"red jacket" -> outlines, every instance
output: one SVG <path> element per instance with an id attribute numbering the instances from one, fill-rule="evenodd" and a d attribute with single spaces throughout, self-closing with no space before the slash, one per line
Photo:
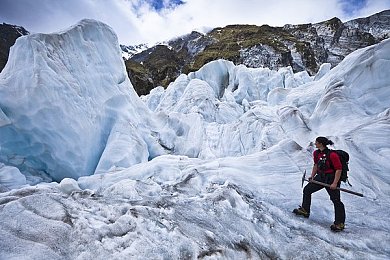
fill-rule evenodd
<path id="1" fill-rule="evenodd" d="M 314 164 L 318 165 L 317 166 L 317 171 L 320 173 L 333 174 L 337 170 L 342 170 L 342 165 L 340 161 L 340 159 L 337 153 L 335 152 L 330 151 L 329 154 L 329 158 L 326 158 L 329 149 L 326 149 L 321 152 L 320 150 L 315 150 L 313 153 Z M 320 160 L 325 160 L 325 167 L 322 169 L 320 169 L 321 164 Z M 331 160 L 333 167 L 333 169 L 330 164 L 329 160 Z"/>

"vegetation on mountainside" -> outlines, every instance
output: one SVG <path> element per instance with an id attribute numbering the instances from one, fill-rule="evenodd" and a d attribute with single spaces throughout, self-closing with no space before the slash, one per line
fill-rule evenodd
<path id="1" fill-rule="evenodd" d="M 148 68 L 137 62 L 132 60 L 128 60 L 126 61 L 125 62 L 126 70 L 130 80 L 131 81 L 134 88 L 138 95 L 145 95 L 149 93 L 150 91 L 154 86 L 154 84 Z"/>
<path id="2" fill-rule="evenodd" d="M 218 59 L 226 59 L 238 64 L 245 64 L 249 66 L 262 66 L 276 68 L 287 66 L 291 66 L 295 72 L 305 69 L 311 74 L 315 74 L 322 63 L 327 62 L 330 55 L 332 55 L 332 66 L 338 60 L 342 60 L 344 56 L 340 54 L 340 49 L 347 54 L 355 49 L 375 44 L 378 40 L 368 32 L 357 29 L 350 29 L 336 17 L 321 23 L 313 24 L 289 25 L 282 27 L 273 27 L 266 25 L 261 26 L 251 25 L 231 25 L 221 28 L 216 28 L 205 35 L 194 32 L 188 35 L 171 41 L 168 46 L 158 45 L 131 58 L 132 62 L 126 62 L 130 78 L 134 85 L 140 84 L 141 88 L 136 85 L 137 93 L 146 94 L 147 89 L 151 84 L 155 87 L 160 85 L 165 87 L 181 73 L 188 73 L 199 69 L 208 62 Z M 330 48 L 336 45 L 337 51 L 333 53 Z M 329 30 L 321 31 L 316 31 L 323 26 Z M 145 83 L 135 83 L 135 79 L 141 81 L 146 79 Z M 134 62 L 138 62 L 143 65 L 137 67 Z M 349 40 L 353 41 L 352 45 L 348 44 Z M 352 39 L 348 34 L 353 34 Z"/>
<path id="3" fill-rule="evenodd" d="M 339 18 L 335 17 L 331 19 L 324 22 L 324 24 L 330 28 L 334 31 L 336 31 L 342 27 L 343 25 L 342 21 Z"/>
<path id="4" fill-rule="evenodd" d="M 237 63 L 241 63 L 240 56 L 240 50 L 252 47 L 258 45 L 264 45 L 272 47 L 276 52 L 281 53 L 289 52 L 288 48 L 282 41 L 290 41 L 295 42 L 297 41 L 294 36 L 279 27 L 271 27 L 267 25 L 260 26 L 250 25 L 230 25 L 223 28 L 216 28 L 207 35 L 217 40 L 205 48 L 203 52 L 196 56 L 193 62 L 189 68 L 189 71 L 195 71 L 208 62 L 217 59 L 222 58 Z"/>
<path id="5" fill-rule="evenodd" d="M 141 86 L 134 86 L 139 95 L 148 94 L 150 90 L 146 92 L 150 84 L 156 86 L 160 85 L 164 87 L 167 87 L 169 83 L 176 79 L 179 74 L 184 63 L 179 54 L 164 45 L 156 45 L 153 49 L 149 49 L 139 54 L 135 55 L 132 59 L 125 61 L 126 66 L 130 79 L 133 83 L 135 85 L 133 81 L 137 80 L 139 81 L 146 80 Z"/>
<path id="6" fill-rule="evenodd" d="M 362 32 L 358 34 L 357 35 L 358 39 L 364 43 L 364 47 L 367 46 L 375 44 L 381 41 L 381 39 L 376 40 L 370 33 Z"/>
<path id="7" fill-rule="evenodd" d="M 297 42 L 295 46 L 297 50 L 303 57 L 304 64 L 308 71 L 313 72 L 317 71 L 319 66 L 318 65 L 316 61 L 316 59 L 314 51 L 311 46 L 309 42 L 305 42 L 304 41 L 300 42 Z"/>

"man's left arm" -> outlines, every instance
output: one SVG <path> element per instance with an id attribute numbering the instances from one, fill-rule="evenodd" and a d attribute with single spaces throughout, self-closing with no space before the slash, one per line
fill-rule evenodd
<path id="1" fill-rule="evenodd" d="M 341 176 L 341 170 L 336 170 L 335 175 L 334 181 L 333 182 L 330 187 L 330 188 L 334 190 L 335 189 L 336 189 Z"/>
<path id="2" fill-rule="evenodd" d="M 333 182 L 330 187 L 332 190 L 336 189 L 338 184 L 341 177 L 342 168 L 342 164 L 341 164 L 339 156 L 334 152 L 332 152 L 330 156 L 330 160 L 331 160 L 334 167 L 336 171 L 335 172 L 335 177 Z"/>

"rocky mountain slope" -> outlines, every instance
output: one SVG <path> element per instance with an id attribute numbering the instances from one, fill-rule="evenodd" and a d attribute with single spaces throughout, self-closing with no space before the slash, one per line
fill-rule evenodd
<path id="1" fill-rule="evenodd" d="M 29 32 L 22 27 L 3 23 L 4 24 L 0 24 L 0 72 L 1 72 L 5 65 L 8 59 L 9 51 L 10 48 L 15 42 L 18 37 L 29 34 Z"/>
<path id="2" fill-rule="evenodd" d="M 160 85 L 166 87 L 181 73 L 187 73 L 198 69 L 208 62 L 220 58 L 232 61 L 236 64 L 243 64 L 249 67 L 268 67 L 272 69 L 276 69 L 290 65 L 295 73 L 306 69 L 312 76 L 317 72 L 322 63 L 330 63 L 333 67 L 342 61 L 346 55 L 360 48 L 375 44 L 390 36 L 390 10 L 386 10 L 368 17 L 356 19 L 343 23 L 340 19 L 336 18 L 314 24 L 286 25 L 282 27 L 273 27 L 266 25 L 259 26 L 253 25 L 231 25 L 221 28 L 216 28 L 206 34 L 194 32 L 187 35 L 170 41 L 163 45 L 157 45 L 131 57 L 126 62 L 127 72 L 138 94 L 147 94 L 153 88 Z"/>

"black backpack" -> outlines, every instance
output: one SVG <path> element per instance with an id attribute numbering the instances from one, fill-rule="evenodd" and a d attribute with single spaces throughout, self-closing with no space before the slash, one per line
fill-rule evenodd
<path id="1" fill-rule="evenodd" d="M 340 180 L 344 182 L 348 182 L 348 174 L 347 174 L 349 170 L 348 164 L 349 162 L 349 155 L 346 151 L 340 150 L 330 150 L 330 152 L 336 152 L 338 155 L 340 159 L 340 161 L 342 165 L 342 170 Z M 330 166 L 334 169 L 332 162 L 329 159 Z M 328 155 L 327 156 L 328 158 Z"/>

